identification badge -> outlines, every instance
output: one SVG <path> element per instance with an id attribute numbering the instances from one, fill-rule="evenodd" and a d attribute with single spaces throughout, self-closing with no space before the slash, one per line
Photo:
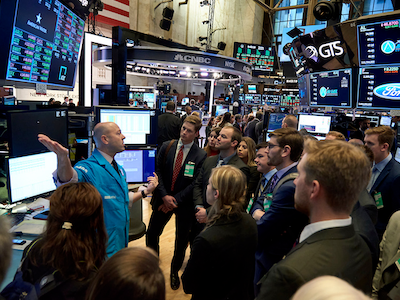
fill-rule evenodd
<path id="1" fill-rule="evenodd" d="M 400 272 L 400 259 L 398 259 L 395 263 L 397 267 L 399 270 Z"/>
<path id="2" fill-rule="evenodd" d="M 377 208 L 379 209 L 384 207 L 383 202 L 382 196 L 381 193 L 382 192 L 378 192 L 374 194 L 374 198 Z"/>
<path id="3" fill-rule="evenodd" d="M 194 173 L 194 165 L 192 164 L 187 164 L 185 165 L 184 176 L 187 177 L 193 177 Z"/>
<path id="4" fill-rule="evenodd" d="M 270 207 L 272 203 L 272 195 L 273 195 L 272 193 L 268 193 L 265 198 L 263 204 L 265 213 L 266 212 L 267 212 Z"/>

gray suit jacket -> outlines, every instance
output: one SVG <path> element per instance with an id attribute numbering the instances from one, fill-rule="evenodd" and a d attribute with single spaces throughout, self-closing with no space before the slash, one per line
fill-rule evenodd
<path id="1" fill-rule="evenodd" d="M 343 279 L 351 284 L 356 288 L 361 290 L 365 293 L 370 294 L 372 281 L 372 265 L 370 252 L 367 246 L 360 236 L 356 234 L 352 225 L 349 226 L 326 229 L 313 234 L 290 251 L 285 259 L 274 265 L 262 280 L 260 295 L 256 299 L 270 299 L 289 300 L 301 285 L 319 276 L 326 275 L 332 275 Z"/>

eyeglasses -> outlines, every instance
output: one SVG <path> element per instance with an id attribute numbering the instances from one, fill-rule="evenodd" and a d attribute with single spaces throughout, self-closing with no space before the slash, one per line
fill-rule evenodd
<path id="1" fill-rule="evenodd" d="M 279 145 L 276 145 L 269 143 L 267 147 L 269 149 L 271 149 L 277 146 L 279 147 Z"/>

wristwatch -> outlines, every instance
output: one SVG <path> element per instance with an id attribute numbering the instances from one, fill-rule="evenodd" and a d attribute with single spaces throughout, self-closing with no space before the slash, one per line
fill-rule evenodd
<path id="1" fill-rule="evenodd" d="M 142 198 L 146 198 L 147 196 L 145 192 L 143 191 L 145 190 L 141 190 L 141 192 Z"/>

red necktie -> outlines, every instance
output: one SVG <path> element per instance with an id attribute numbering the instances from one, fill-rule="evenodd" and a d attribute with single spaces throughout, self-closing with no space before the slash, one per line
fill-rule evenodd
<path id="1" fill-rule="evenodd" d="M 175 190 L 174 189 L 174 186 L 179 173 L 182 165 L 183 155 L 183 151 L 184 145 L 182 145 L 178 153 L 174 167 L 172 181 L 171 187 L 171 191 Z"/>

